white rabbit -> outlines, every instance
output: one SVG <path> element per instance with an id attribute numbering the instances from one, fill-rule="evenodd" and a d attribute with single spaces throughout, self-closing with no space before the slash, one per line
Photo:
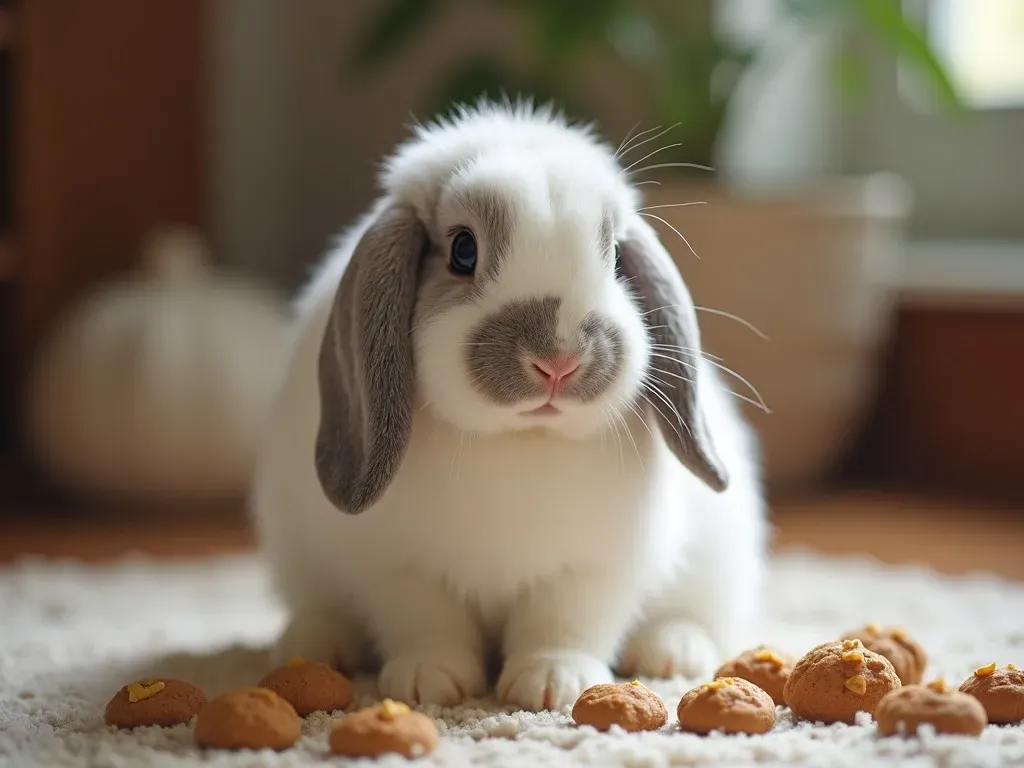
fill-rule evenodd
<path id="1" fill-rule="evenodd" d="M 380 694 L 414 704 L 451 705 L 487 691 L 489 660 L 501 663 L 496 692 L 502 701 L 526 709 L 565 709 L 591 684 L 612 680 L 612 667 L 629 676 L 704 675 L 755 637 L 767 537 L 755 439 L 702 355 L 694 307 L 678 271 L 652 228 L 638 215 L 639 198 L 610 148 L 545 106 L 484 103 L 423 127 L 387 160 L 381 173 L 382 198 L 338 243 L 299 300 L 295 347 L 257 468 L 252 501 L 257 530 L 291 617 L 277 647 L 278 661 L 296 655 L 328 661 L 348 670 L 378 668 Z"/>

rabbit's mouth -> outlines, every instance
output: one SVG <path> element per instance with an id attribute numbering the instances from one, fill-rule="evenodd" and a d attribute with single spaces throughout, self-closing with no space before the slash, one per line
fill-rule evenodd
<path id="1" fill-rule="evenodd" d="M 527 416 L 554 416 L 559 415 L 563 412 L 551 402 L 548 402 L 538 407 L 522 413 Z"/>

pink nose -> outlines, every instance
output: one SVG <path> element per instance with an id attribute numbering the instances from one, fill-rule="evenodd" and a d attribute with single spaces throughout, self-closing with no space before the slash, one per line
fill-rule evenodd
<path id="1" fill-rule="evenodd" d="M 559 356 L 550 358 L 534 359 L 533 368 L 547 380 L 552 387 L 556 387 L 580 368 L 580 360 L 574 356 Z"/>

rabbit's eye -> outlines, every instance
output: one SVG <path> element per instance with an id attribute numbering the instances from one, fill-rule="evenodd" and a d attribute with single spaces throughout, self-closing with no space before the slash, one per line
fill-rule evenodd
<path id="1" fill-rule="evenodd" d="M 621 271 L 621 249 L 620 244 L 617 240 L 614 244 L 614 263 L 616 271 L 617 272 Z"/>
<path id="2" fill-rule="evenodd" d="M 477 261 L 477 246 L 474 236 L 469 230 L 464 229 L 457 232 L 452 240 L 449 264 L 452 271 L 458 275 L 467 276 L 474 274 Z"/>

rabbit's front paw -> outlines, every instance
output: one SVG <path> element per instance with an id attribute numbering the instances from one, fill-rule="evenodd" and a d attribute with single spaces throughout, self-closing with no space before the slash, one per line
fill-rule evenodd
<path id="1" fill-rule="evenodd" d="M 688 620 L 670 619 L 649 622 L 643 625 L 631 636 L 619 666 L 619 672 L 626 676 L 635 676 L 668 678 L 678 675 L 690 678 L 703 678 L 712 674 L 720 662 L 718 650 L 705 629 L 700 625 Z"/>
<path id="2" fill-rule="evenodd" d="M 411 705 L 428 704 L 443 706 L 454 706 L 465 699 L 482 695 L 486 686 L 486 674 L 483 660 L 471 651 L 426 651 L 398 656 L 384 663 L 379 676 L 378 686 L 382 696 L 401 701 Z"/>
<path id="3" fill-rule="evenodd" d="M 506 660 L 497 685 L 498 694 L 503 701 L 530 711 L 561 710 L 572 706 L 583 691 L 595 684 L 609 682 L 614 678 L 606 663 L 588 654 L 570 651 L 551 651 L 511 655 Z"/>

